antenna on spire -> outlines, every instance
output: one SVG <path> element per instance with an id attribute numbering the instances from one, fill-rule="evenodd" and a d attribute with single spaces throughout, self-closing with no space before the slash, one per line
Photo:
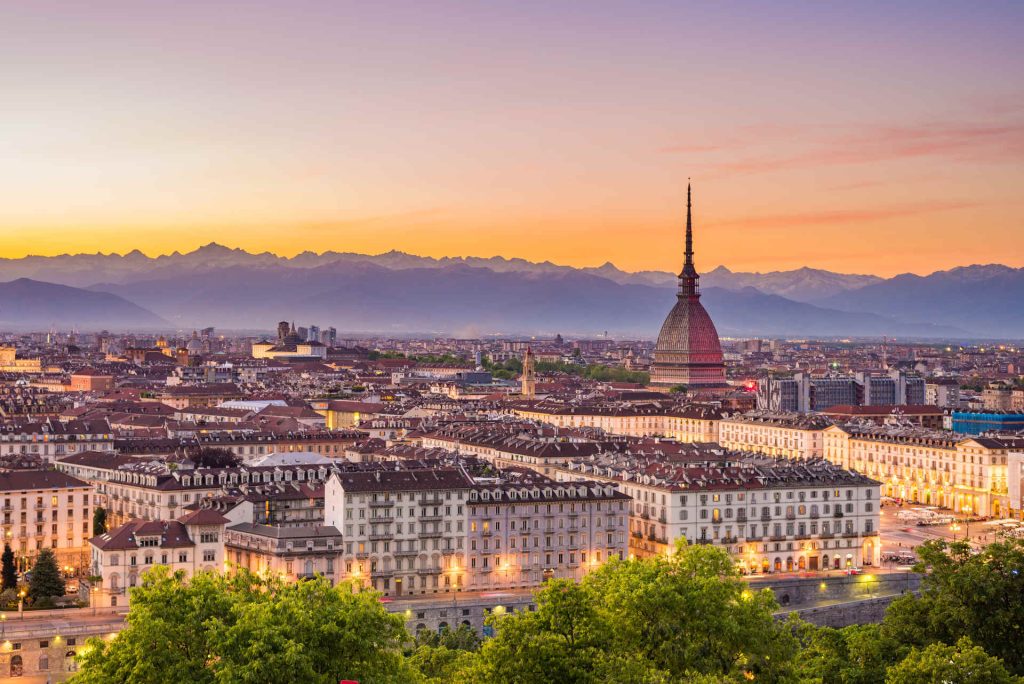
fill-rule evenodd
<path id="1" fill-rule="evenodd" d="M 693 238 L 692 215 L 692 188 L 688 178 L 687 189 L 687 212 L 685 246 L 685 256 L 683 268 L 679 275 L 679 296 L 699 296 L 699 290 L 698 283 L 699 277 L 693 262 Z"/>
<path id="2" fill-rule="evenodd" d="M 687 192 L 687 218 L 686 227 L 685 250 L 685 264 L 693 264 L 692 229 L 692 209 L 691 184 L 688 177 Z"/>

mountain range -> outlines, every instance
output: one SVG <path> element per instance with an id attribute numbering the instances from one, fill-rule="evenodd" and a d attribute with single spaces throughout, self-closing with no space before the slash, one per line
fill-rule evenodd
<path id="1" fill-rule="evenodd" d="M 98 329 L 160 328 L 170 327 L 170 323 L 144 308 L 111 293 L 86 290 L 53 283 L 41 282 L 25 278 L 20 278 L 9 282 L 0 282 L 0 328 L 23 330 L 43 330 L 55 325 L 65 328 Z"/>
<path id="2" fill-rule="evenodd" d="M 212 324 L 227 329 L 270 329 L 275 321 L 284 318 L 333 326 L 345 332 L 431 332 L 468 335 L 495 333 L 608 333 L 654 337 L 673 300 L 675 275 L 660 271 L 624 272 L 609 262 L 599 267 L 579 268 L 500 257 L 422 257 L 394 251 L 379 255 L 338 252 L 304 252 L 289 258 L 267 253 L 254 254 L 212 243 L 193 251 L 150 258 L 136 250 L 125 255 L 87 254 L 0 259 L 0 322 L 6 327 L 38 327 L 42 316 L 46 325 L 98 325 L 99 318 L 84 317 L 79 293 L 112 295 L 110 321 L 104 328 L 198 327 Z M 766 273 L 738 273 L 721 266 L 702 275 L 703 300 L 723 335 L 884 336 L 931 338 L 1024 337 L 1024 270 L 994 265 L 962 267 L 925 276 L 903 275 L 888 279 L 806 268 Z M 38 312 L 22 305 L 26 319 L 4 315 L 6 279 L 19 282 L 19 298 L 52 283 L 71 287 Z"/>

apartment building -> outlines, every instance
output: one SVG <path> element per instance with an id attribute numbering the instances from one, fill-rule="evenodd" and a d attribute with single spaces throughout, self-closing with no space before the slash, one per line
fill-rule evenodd
<path id="1" fill-rule="evenodd" d="M 47 462 L 51 462 L 65 455 L 89 451 L 108 451 L 113 449 L 114 436 L 107 420 L 71 420 L 63 422 L 50 418 L 41 422 L 0 424 L 0 456 L 13 455 L 37 455 Z"/>
<path id="2" fill-rule="evenodd" d="M 609 434 L 643 437 L 660 436 L 686 442 L 712 442 L 718 440 L 718 422 L 723 416 L 722 410 L 712 405 L 692 404 L 679 407 L 655 401 L 643 404 L 605 403 L 592 403 L 570 404 L 555 402 L 539 402 L 516 407 L 512 410 L 517 416 L 563 428 L 598 428 Z"/>
<path id="3" fill-rule="evenodd" d="M 200 571 L 221 571 L 224 566 L 224 529 L 228 520 L 213 510 L 199 510 L 187 514 L 176 520 L 134 520 L 89 540 L 91 547 L 91 573 L 102 578 L 94 590 L 93 605 L 104 606 L 130 605 L 130 589 L 140 584 L 143 573 L 157 565 L 168 566 L 172 572 L 183 571 L 187 578 Z"/>
<path id="4" fill-rule="evenodd" d="M 255 573 L 277 576 L 286 581 L 296 581 L 321 575 L 334 582 L 339 575 L 343 557 L 343 538 L 339 530 L 331 526 L 309 525 L 283 527 L 245 522 L 228 526 L 224 532 L 225 556 L 229 571 L 239 568 L 244 568 Z"/>
<path id="5" fill-rule="evenodd" d="M 629 553 L 639 558 L 669 552 L 680 538 L 696 544 L 715 544 L 732 555 L 741 573 L 761 573 L 832 569 L 878 564 L 880 556 L 879 529 L 879 483 L 821 460 L 789 460 L 734 453 L 703 462 L 690 458 L 675 462 L 611 453 L 595 459 L 579 459 L 558 470 L 555 478 L 562 481 L 590 480 L 615 484 L 623 493 L 631 497 Z"/>
<path id="6" fill-rule="evenodd" d="M 322 485 L 335 469 L 353 467 L 344 460 L 327 464 L 248 466 L 189 469 L 154 460 L 132 459 L 116 454 L 85 454 L 57 461 L 57 468 L 62 471 L 76 473 L 95 487 L 97 503 L 108 510 L 108 525 L 115 526 L 134 519 L 153 520 L 171 520 L 185 513 L 191 507 L 208 498 L 219 495 L 232 488 L 252 489 L 271 484 L 287 488 L 291 485 Z"/>
<path id="7" fill-rule="evenodd" d="M 165 455 L 179 453 L 186 449 L 205 448 L 217 448 L 229 450 L 246 462 L 274 453 L 311 452 L 327 457 L 341 458 L 348 447 L 366 437 L 366 433 L 355 430 L 318 430 L 281 433 L 246 430 L 239 432 L 217 431 L 199 434 L 189 439 L 144 439 L 118 440 L 113 446 L 119 453 L 143 456 Z"/>
<path id="8" fill-rule="evenodd" d="M 530 471 L 514 473 L 515 478 L 480 482 L 470 492 L 467 504 L 469 518 L 467 552 L 469 564 L 467 590 L 490 590 L 534 587 L 551 578 L 580 579 L 609 558 L 626 558 L 629 498 L 612 484 L 592 482 L 558 482 Z"/>
<path id="9" fill-rule="evenodd" d="M 823 431 L 833 423 L 823 416 L 792 413 L 779 413 L 764 411 L 756 411 L 721 419 L 719 426 L 719 443 L 725 448 L 740 451 L 747 451 L 790 459 L 819 459 L 823 457 Z"/>
<path id="10" fill-rule="evenodd" d="M 475 456 L 485 460 L 499 468 L 527 467 L 549 477 L 556 466 L 561 465 L 574 458 L 595 454 L 609 447 L 609 444 L 590 441 L 572 441 L 542 435 L 543 431 L 523 425 L 508 426 L 497 424 L 452 425 L 421 435 L 420 442 L 423 447 L 444 449 L 466 456 Z"/>
<path id="11" fill-rule="evenodd" d="M 466 535 L 468 524 L 467 503 L 474 483 L 462 467 L 423 469 L 393 469 L 376 468 L 371 472 L 336 472 L 331 474 L 325 486 L 325 524 L 341 531 L 344 539 L 344 565 L 338 577 L 369 586 L 389 596 L 451 592 L 467 588 Z"/>
<path id="12" fill-rule="evenodd" d="M 883 494 L 912 502 L 949 508 L 959 513 L 982 516 L 1002 517 L 1021 514 L 1019 508 L 1011 505 L 1008 480 L 1008 455 L 1021 447 L 1021 438 L 1012 436 L 974 437 L 949 432 L 906 426 L 845 425 L 828 427 L 824 432 L 824 455 L 830 462 L 881 481 Z"/>
<path id="13" fill-rule="evenodd" d="M 25 570 L 31 567 L 37 554 L 44 548 L 52 549 L 59 566 L 78 570 L 89 565 L 88 540 L 91 535 L 91 523 L 93 499 L 91 484 L 60 472 L 45 470 L 17 470 L 0 473 L 0 498 L 3 504 L 2 532 L 4 541 L 13 549 L 19 570 Z"/>

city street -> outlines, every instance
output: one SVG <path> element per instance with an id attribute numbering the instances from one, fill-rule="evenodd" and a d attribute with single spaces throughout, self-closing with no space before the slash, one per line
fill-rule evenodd
<path id="1" fill-rule="evenodd" d="M 912 553 L 917 546 L 928 540 L 943 539 L 948 541 L 963 540 L 969 534 L 972 545 L 977 547 L 996 540 L 997 526 L 988 521 L 976 520 L 965 522 L 962 516 L 954 516 L 958 522 L 932 525 L 918 525 L 914 520 L 903 520 L 898 517 L 899 511 L 926 508 L 915 504 L 885 504 L 881 511 L 880 525 L 883 553 Z M 952 511 L 928 507 L 942 515 L 953 515 Z"/>

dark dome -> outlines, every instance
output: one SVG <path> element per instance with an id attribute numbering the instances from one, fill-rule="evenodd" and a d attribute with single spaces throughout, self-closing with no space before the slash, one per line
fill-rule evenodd
<path id="1" fill-rule="evenodd" d="M 712 320 L 697 296 L 680 295 L 661 328 L 655 348 L 652 383 L 664 385 L 725 385 L 724 366 L 719 336 Z"/>
<path id="2" fill-rule="evenodd" d="M 707 388 L 727 386 L 720 342 L 717 331 L 709 315 L 700 302 L 699 277 L 693 262 L 691 200 L 690 189 L 688 185 L 686 243 L 684 266 L 679 275 L 679 289 L 676 303 L 666 318 L 660 331 L 654 353 L 651 380 L 652 384 L 665 386 L 682 385 Z"/>
<path id="3" fill-rule="evenodd" d="M 706 310 L 697 298 L 686 298 L 680 297 L 668 315 L 659 333 L 655 354 L 661 361 L 676 363 L 722 363 L 723 359 L 719 337 L 715 325 Z"/>

